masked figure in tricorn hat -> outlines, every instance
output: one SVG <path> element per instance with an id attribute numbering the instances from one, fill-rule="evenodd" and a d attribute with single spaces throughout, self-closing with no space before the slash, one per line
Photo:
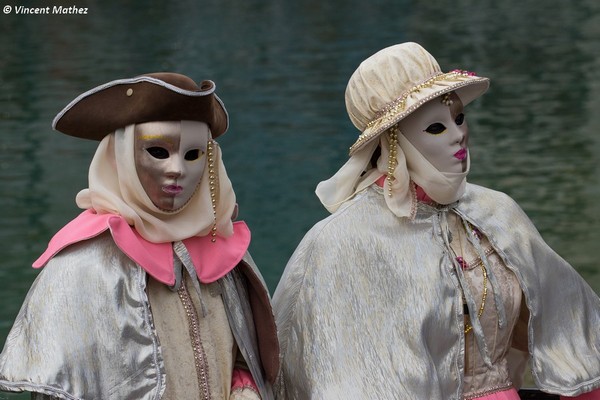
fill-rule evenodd
<path id="1" fill-rule="evenodd" d="M 242 221 L 231 222 L 236 210 L 234 191 L 227 176 L 215 138 L 227 131 L 228 116 L 211 80 L 198 85 L 188 77 L 172 73 L 156 73 L 110 82 L 83 93 L 57 115 L 53 127 L 69 135 L 101 141 L 89 169 L 89 187 L 78 194 L 75 202 L 85 211 L 54 235 L 46 251 L 33 265 L 43 269 L 30 290 L 0 355 L 0 390 L 32 392 L 34 398 L 96 399 L 272 399 L 271 385 L 278 371 L 278 345 L 267 289 L 247 250 L 251 232 Z"/>
<path id="2" fill-rule="evenodd" d="M 349 117 L 362 134 L 350 148 L 350 159 L 332 178 L 317 185 L 317 195 L 332 215 L 314 226 L 305 236 L 289 262 L 272 299 L 283 355 L 281 399 L 495 399 L 516 400 L 527 358 L 536 384 L 545 393 L 600 399 L 600 299 L 573 268 L 547 246 L 523 211 L 507 195 L 465 182 L 470 167 L 467 122 L 463 107 L 486 91 L 489 79 L 461 70 L 442 73 L 435 59 L 417 43 L 405 43 L 381 50 L 364 61 L 350 78 L 345 95 Z"/>

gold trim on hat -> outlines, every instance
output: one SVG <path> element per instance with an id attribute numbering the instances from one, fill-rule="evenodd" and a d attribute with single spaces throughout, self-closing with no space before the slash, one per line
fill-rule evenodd
<path id="1" fill-rule="evenodd" d="M 411 112 L 426 102 L 443 94 L 474 83 L 486 80 L 488 78 L 479 77 L 471 72 L 460 70 L 454 70 L 447 73 L 441 73 L 430 78 L 414 86 L 389 103 L 376 113 L 374 118 L 368 123 L 362 133 L 354 144 L 349 149 L 350 156 L 351 155 L 369 141 L 398 122 L 404 114 Z M 450 83 L 450 85 L 442 88 L 434 93 L 423 98 L 414 104 L 408 109 L 406 109 L 406 101 L 409 96 L 422 90 L 430 88 L 443 81 Z"/>

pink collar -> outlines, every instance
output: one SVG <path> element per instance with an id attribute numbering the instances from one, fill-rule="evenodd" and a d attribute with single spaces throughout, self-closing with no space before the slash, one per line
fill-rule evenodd
<path id="1" fill-rule="evenodd" d="M 75 243 L 96 237 L 108 229 L 118 247 L 133 261 L 139 265 L 154 278 L 168 285 L 173 285 L 175 281 L 173 266 L 173 252 L 171 243 L 152 243 L 141 237 L 136 230 L 127 223 L 123 217 L 115 214 L 97 214 L 92 210 L 86 210 L 56 233 L 49 243 L 47 249 L 33 264 L 33 268 L 41 268 L 54 256 L 62 250 Z M 238 264 L 246 252 L 250 243 L 251 233 L 244 221 L 238 221 L 233 223 L 234 233 L 229 238 L 217 237 L 216 243 L 211 242 L 210 236 L 194 237 L 182 240 L 191 257 L 199 279 L 203 283 L 213 282 L 224 276 Z"/>

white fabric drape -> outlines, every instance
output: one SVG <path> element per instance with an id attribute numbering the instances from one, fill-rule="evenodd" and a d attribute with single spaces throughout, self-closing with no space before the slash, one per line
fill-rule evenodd
<path id="1" fill-rule="evenodd" d="M 459 173 L 444 173 L 437 170 L 403 135 L 398 134 L 397 165 L 394 171 L 391 190 L 392 196 L 388 196 L 390 182 L 385 179 L 384 190 L 386 203 L 389 208 L 396 216 L 413 218 L 416 211 L 416 193 L 411 181 L 419 186 L 435 201 L 440 204 L 449 204 L 458 200 L 464 192 L 470 165 L 470 156 L 467 157 L 467 167 L 465 172 Z M 390 149 L 389 135 L 383 133 L 378 140 L 369 143 L 352 155 L 336 174 L 329 179 L 318 184 L 316 193 L 323 205 L 332 213 L 336 211 L 340 205 L 379 179 L 388 169 L 388 157 Z M 378 144 L 381 149 L 381 155 L 377 163 L 377 168 L 367 169 L 371 158 Z"/>

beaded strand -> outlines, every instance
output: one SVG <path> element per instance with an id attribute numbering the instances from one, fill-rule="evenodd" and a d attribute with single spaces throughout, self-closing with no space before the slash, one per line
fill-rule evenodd
<path id="1" fill-rule="evenodd" d="M 390 128 L 389 134 L 390 144 L 388 159 L 388 168 L 387 175 L 386 179 L 388 184 L 388 196 L 392 198 L 392 183 L 394 179 L 394 172 L 398 163 L 397 159 L 398 133 L 398 128 L 396 124 L 394 127 Z"/>
<path id="2" fill-rule="evenodd" d="M 211 202 L 213 214 L 213 225 L 211 229 L 211 242 L 216 242 L 217 222 L 217 210 L 218 198 L 217 194 L 218 182 L 218 176 L 215 169 L 214 158 L 214 147 L 216 144 L 213 140 L 209 140 L 207 147 L 207 152 L 209 172 L 209 186 L 210 190 Z"/>

